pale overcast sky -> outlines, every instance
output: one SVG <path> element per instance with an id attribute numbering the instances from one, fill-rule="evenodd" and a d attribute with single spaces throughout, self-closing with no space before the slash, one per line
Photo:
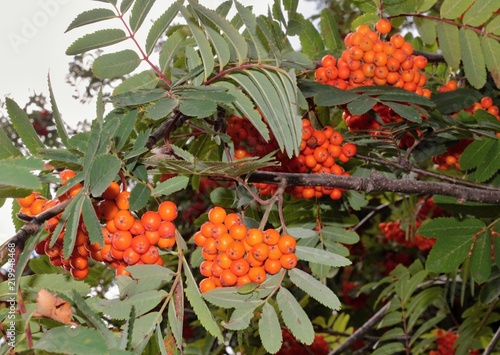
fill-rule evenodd
<path id="1" fill-rule="evenodd" d="M 98 24 L 94 24 L 65 33 L 64 32 L 73 19 L 81 12 L 98 7 L 107 7 L 107 4 L 89 0 L 24 0 L 20 1 L 0 1 L 0 97 L 3 101 L 6 96 L 15 100 L 20 106 L 24 106 L 29 96 L 34 93 L 43 93 L 48 97 L 47 78 L 49 71 L 57 103 L 64 120 L 73 126 L 79 121 L 93 118 L 95 102 L 83 106 L 72 98 L 73 90 L 65 81 L 68 65 L 72 58 L 65 55 L 66 48 L 76 39 L 92 30 L 96 30 L 108 26 L 120 26 L 120 23 L 108 21 Z M 10 217 L 10 202 L 0 209 L 0 245 L 15 233 Z M 244 5 L 253 5 L 255 13 L 260 14 L 267 13 L 268 4 L 273 4 L 273 0 L 239 0 Z M 317 12 L 315 3 L 304 0 L 299 1 L 299 11 L 307 17 L 312 13 Z M 157 18 L 173 1 L 156 1 L 151 14 L 151 19 Z M 214 8 L 224 0 L 200 0 L 201 5 Z M 138 32 L 145 37 L 149 28 L 146 22 Z M 112 51 L 117 50 L 117 46 L 107 47 Z M 132 48 L 129 43 L 119 45 Z"/>

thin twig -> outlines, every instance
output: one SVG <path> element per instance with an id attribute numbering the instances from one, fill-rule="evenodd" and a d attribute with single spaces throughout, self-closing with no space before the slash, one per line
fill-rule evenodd
<path id="1" fill-rule="evenodd" d="M 496 345 L 500 340 L 500 326 L 495 333 L 489 344 L 488 344 L 483 353 L 483 355 L 487 355 L 491 354 L 496 346 Z"/>
<path id="2" fill-rule="evenodd" d="M 338 355 L 348 349 L 353 345 L 360 339 L 364 337 L 365 333 L 366 333 L 378 322 L 382 319 L 389 308 L 391 303 L 389 302 L 385 305 L 378 311 L 366 322 L 351 335 L 336 349 L 329 353 L 328 355 Z"/>

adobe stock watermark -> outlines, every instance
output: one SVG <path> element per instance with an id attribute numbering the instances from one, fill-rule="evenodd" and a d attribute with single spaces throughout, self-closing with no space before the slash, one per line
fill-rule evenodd
<path id="1" fill-rule="evenodd" d="M 29 43 L 30 40 L 37 36 L 41 29 L 47 26 L 54 17 L 59 13 L 61 5 L 69 4 L 71 0 L 41 0 L 37 2 L 39 9 L 30 16 L 23 16 L 20 20 L 20 28 L 15 32 L 11 32 L 7 34 L 8 39 L 16 54 L 18 53 L 21 46 Z"/>

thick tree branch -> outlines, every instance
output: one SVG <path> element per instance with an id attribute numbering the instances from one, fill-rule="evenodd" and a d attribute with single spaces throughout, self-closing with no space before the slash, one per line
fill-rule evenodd
<path id="1" fill-rule="evenodd" d="M 330 174 L 311 174 L 285 173 L 256 171 L 250 175 L 248 181 L 253 182 L 270 183 L 277 184 L 282 181 L 286 181 L 287 186 L 326 186 L 366 192 L 396 192 L 414 194 L 425 194 L 436 195 L 434 194 L 456 197 L 460 202 L 469 201 L 497 204 L 500 204 L 500 190 L 486 190 L 447 183 L 415 180 L 397 179 L 387 178 L 374 170 L 369 177 L 364 177 L 342 176 Z"/>

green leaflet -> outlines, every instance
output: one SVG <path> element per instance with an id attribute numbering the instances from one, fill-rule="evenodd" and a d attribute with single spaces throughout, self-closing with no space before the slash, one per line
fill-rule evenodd
<path id="1" fill-rule="evenodd" d="M 459 17 L 473 4 L 475 0 L 463 0 L 459 1 L 453 0 L 444 0 L 441 6 L 440 11 L 440 16 L 449 19 L 455 19 Z"/>
<path id="2" fill-rule="evenodd" d="M 292 333 L 296 339 L 307 345 L 311 344 L 314 340 L 315 333 L 314 332 L 313 326 L 307 314 L 290 291 L 283 287 L 281 287 L 277 295 L 277 303 L 281 313 L 284 322 L 287 327 Z"/>
<path id="3" fill-rule="evenodd" d="M 500 44 L 498 40 L 484 36 L 481 39 L 481 46 L 484 57 L 485 62 L 488 69 L 497 88 L 500 88 Z M 497 17 L 500 19 L 500 16 Z"/>
<path id="4" fill-rule="evenodd" d="M 103 239 L 102 228 L 100 224 L 91 200 L 89 196 L 85 196 L 84 199 L 82 209 L 82 216 L 89 235 L 90 244 L 98 243 L 103 246 Z"/>
<path id="5" fill-rule="evenodd" d="M 268 352 L 273 354 L 279 351 L 283 343 L 281 328 L 278 317 L 274 309 L 270 304 L 266 302 L 263 307 L 261 317 L 258 324 L 259 326 L 259 333 L 262 343 L 264 347 Z"/>
<path id="6" fill-rule="evenodd" d="M 155 0 L 136 0 L 131 11 L 130 19 L 129 22 L 132 33 L 136 33 L 139 28 L 142 24 L 151 9 L 154 4 Z"/>
<path id="7" fill-rule="evenodd" d="M 485 62 L 481 47 L 480 41 L 478 35 L 473 31 L 462 27 L 459 31 L 459 40 L 462 54 L 462 58 L 464 69 L 467 79 L 471 85 L 477 89 L 479 89 L 485 85 L 486 81 L 486 73 Z"/>
<path id="8" fill-rule="evenodd" d="M 145 49 L 148 56 L 152 53 L 156 44 L 160 37 L 164 35 L 167 29 L 178 14 L 178 7 L 182 1 L 179 0 L 174 3 L 154 22 L 149 31 L 146 40 Z"/>
<path id="9" fill-rule="evenodd" d="M 141 183 L 137 183 L 137 185 L 135 186 L 131 192 L 130 197 L 130 210 L 135 211 L 137 211 L 145 207 L 151 195 L 151 189 L 145 184 Z"/>
<path id="10" fill-rule="evenodd" d="M 123 30 L 119 29 L 103 29 L 83 36 L 76 40 L 67 48 L 66 53 L 68 55 L 75 55 L 83 53 L 91 50 L 100 48 L 112 45 L 120 42 L 127 39 L 127 35 Z"/>
<path id="11" fill-rule="evenodd" d="M 325 285 L 309 274 L 299 269 L 295 268 L 288 271 L 289 279 L 298 287 L 322 304 L 329 308 L 333 310 L 340 310 L 340 302 L 338 298 L 331 289 L 330 289 Z"/>
<path id="12" fill-rule="evenodd" d="M 3 188 L 7 187 L 19 189 L 37 190 L 41 188 L 39 178 L 31 173 L 35 170 L 41 170 L 43 167 L 43 161 L 35 158 L 23 158 L 18 158 L 4 159 L 0 160 L 0 171 L 2 172 L 0 175 L 0 184 Z"/>
<path id="13" fill-rule="evenodd" d="M 301 246 L 297 246 L 295 252 L 298 259 L 329 266 L 338 267 L 346 266 L 351 264 L 351 261 L 344 257 L 336 254 L 331 253 L 327 251 L 311 247 Z"/>
<path id="14" fill-rule="evenodd" d="M 459 31 L 457 27 L 452 25 L 441 22 L 437 22 L 436 27 L 440 48 L 445 59 L 448 64 L 453 68 L 458 68 L 460 64 L 461 60 L 461 53 L 459 37 Z M 454 0 L 453 0 L 451 1 L 455 3 L 460 3 Z"/>
<path id="15" fill-rule="evenodd" d="M 497 14 L 486 26 L 486 31 L 491 33 L 495 35 L 500 35 L 500 16 L 498 15 Z"/>
<path id="16" fill-rule="evenodd" d="M 36 342 L 34 349 L 55 353 L 91 354 L 104 354 L 109 352 L 106 342 L 102 334 L 97 330 L 88 328 L 83 326 L 74 328 L 61 326 L 50 329 Z"/>
<path id="17" fill-rule="evenodd" d="M 483 232 L 478 235 L 475 241 L 470 261 L 470 268 L 472 277 L 476 283 L 481 284 L 485 282 L 489 277 L 491 273 L 492 260 L 491 257 L 492 245 L 491 230 L 486 228 Z"/>
<path id="18" fill-rule="evenodd" d="M 114 78 L 121 77 L 130 73 L 136 69 L 142 61 L 135 51 L 128 49 L 119 52 L 106 54 L 100 56 L 96 58 L 92 66 L 92 71 L 96 77 L 101 79 L 108 78 Z"/>
<path id="19" fill-rule="evenodd" d="M 494 0 L 476 0 L 469 9 L 465 13 L 462 20 L 464 24 L 475 27 L 483 24 L 487 22 L 494 12 L 499 9 L 498 1 Z"/>
<path id="20" fill-rule="evenodd" d="M 337 23 L 332 13 L 332 9 L 326 8 L 321 11 L 320 17 L 321 15 L 320 27 L 322 36 L 327 49 L 330 50 L 336 50 L 344 48 L 344 43 L 340 37 L 339 28 Z"/>
<path id="21" fill-rule="evenodd" d="M 77 234 L 79 227 L 81 214 L 82 212 L 85 195 L 81 193 L 79 193 L 68 206 L 64 212 L 64 213 L 68 212 L 67 215 L 67 219 L 65 227 L 65 231 L 63 243 L 63 254 L 66 256 L 70 256 L 74 249 Z"/>
<path id="22" fill-rule="evenodd" d="M 28 149 L 33 156 L 38 156 L 37 150 L 45 148 L 44 144 L 42 143 L 35 130 L 28 116 L 15 101 L 9 98 L 5 98 L 5 103 L 9 117 L 14 128 L 18 134 L 24 144 Z"/>
<path id="23" fill-rule="evenodd" d="M 209 333 L 216 337 L 222 342 L 224 338 L 218 325 L 215 321 L 207 305 L 203 300 L 195 280 L 190 270 L 191 270 L 189 265 L 186 259 L 184 257 L 183 262 L 186 278 L 186 285 L 185 293 L 187 298 L 191 304 L 195 313 L 203 326 Z"/>
<path id="24" fill-rule="evenodd" d="M 48 83 L 50 99 L 53 117 L 55 122 L 58 136 L 65 147 L 69 147 L 69 137 L 60 113 L 56 103 L 55 98 L 52 87 L 51 82 L 50 76 L 48 76 Z"/>
<path id="25" fill-rule="evenodd" d="M 256 305 L 249 304 L 251 305 L 246 305 L 242 307 L 236 308 L 231 315 L 230 319 L 226 322 L 222 322 L 222 324 L 226 329 L 233 330 L 243 330 L 249 327 L 251 319 L 254 318 Z"/>
<path id="26" fill-rule="evenodd" d="M 152 192 L 152 196 L 154 197 L 167 196 L 186 188 L 189 182 L 189 178 L 185 176 L 176 176 L 167 180 L 156 185 Z"/>
<path id="27" fill-rule="evenodd" d="M 65 33 L 75 28 L 98 22 L 117 17 L 113 11 L 109 9 L 99 8 L 95 8 L 97 9 L 92 9 L 79 14 L 71 23 L 66 30 Z"/>
<path id="28" fill-rule="evenodd" d="M 426 263 L 426 269 L 432 272 L 451 272 L 457 270 L 467 257 L 474 239 L 474 234 L 478 233 L 481 229 L 485 228 L 484 222 L 480 220 L 471 218 L 460 221 L 453 218 L 437 218 L 424 222 L 417 232 L 417 233 L 427 238 L 436 238 L 436 242 L 429 254 Z"/>
<path id="29" fill-rule="evenodd" d="M 323 52 L 325 48 L 323 40 L 320 35 L 318 31 L 311 21 L 305 19 L 301 19 L 300 22 L 302 26 L 302 30 L 299 35 L 300 42 L 302 47 L 302 52 L 306 54 L 309 58 L 314 59 L 319 55 L 317 54 Z"/>
<path id="30" fill-rule="evenodd" d="M 89 181 L 89 185 L 91 192 L 93 196 L 100 196 L 106 189 L 109 185 L 116 177 L 120 169 L 122 164 L 121 160 L 114 155 L 110 154 L 103 154 L 94 157 L 90 171 Z"/>
<path id="31" fill-rule="evenodd" d="M 377 105 L 377 101 L 371 97 L 366 95 L 362 95 L 347 104 L 347 108 L 351 114 L 356 115 L 361 115 L 369 111 L 376 103 Z"/>

